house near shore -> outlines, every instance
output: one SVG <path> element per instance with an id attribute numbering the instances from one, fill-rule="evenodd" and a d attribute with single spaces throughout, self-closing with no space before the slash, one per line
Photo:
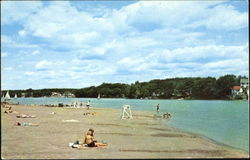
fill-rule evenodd
<path id="1" fill-rule="evenodd" d="M 242 90 L 241 86 L 233 86 L 232 89 L 232 95 L 240 95 L 240 92 L 241 94 L 243 90 Z"/>
<path id="2" fill-rule="evenodd" d="M 69 92 L 65 92 L 63 95 L 63 97 L 72 98 L 76 97 L 75 96 L 73 93 Z"/>
<path id="3" fill-rule="evenodd" d="M 51 95 L 51 97 L 62 97 L 62 94 L 57 92 L 52 92 Z"/>
<path id="4" fill-rule="evenodd" d="M 236 97 L 241 97 L 243 99 L 248 99 L 249 95 L 249 85 L 248 78 L 244 78 L 240 79 L 240 86 L 233 86 L 231 92 L 232 90 L 232 96 L 234 100 L 235 98 Z"/>
<path id="5" fill-rule="evenodd" d="M 26 93 L 25 95 L 25 93 L 21 93 L 21 97 L 24 98 L 25 98 Z"/>

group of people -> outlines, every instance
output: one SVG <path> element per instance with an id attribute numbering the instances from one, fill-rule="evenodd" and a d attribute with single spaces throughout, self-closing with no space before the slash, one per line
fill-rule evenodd
<path id="1" fill-rule="evenodd" d="M 7 114 L 13 113 L 18 114 L 20 113 L 14 110 L 13 111 L 11 106 L 7 107 L 6 106 L 3 108 L 9 108 L 3 112 Z"/>
<path id="2" fill-rule="evenodd" d="M 36 117 L 35 115 L 21 114 L 18 113 L 20 112 L 18 112 L 14 110 L 13 111 L 11 106 L 7 106 L 7 105 L 3 103 L 3 105 L 2 103 L 3 108 L 9 108 L 3 112 L 7 114 L 11 113 L 18 114 L 20 115 L 15 116 L 17 117 L 15 118 L 36 118 Z M 39 126 L 39 124 L 38 124 L 27 122 L 22 123 L 18 121 L 13 125 L 18 126 Z"/>
<path id="3" fill-rule="evenodd" d="M 69 106 L 80 107 L 84 107 L 84 103 L 82 102 L 71 102 L 73 103 Z M 89 109 L 90 107 L 90 100 L 88 100 L 86 104 L 86 108 Z"/>
<path id="4" fill-rule="evenodd" d="M 168 113 L 164 113 L 163 116 L 163 118 L 168 119 L 172 117 L 170 113 L 166 112 Z M 160 108 L 160 104 L 157 104 L 156 109 L 157 113 L 159 113 Z"/>
<path id="5" fill-rule="evenodd" d="M 7 113 L 12 113 L 13 112 L 12 107 L 8 107 L 8 109 L 3 112 L 5 113 L 9 114 Z M 4 108 L 6 108 L 5 105 Z"/>

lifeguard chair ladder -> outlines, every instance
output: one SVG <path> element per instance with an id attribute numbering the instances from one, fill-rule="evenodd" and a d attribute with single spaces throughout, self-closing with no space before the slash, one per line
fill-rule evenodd
<path id="1" fill-rule="evenodd" d="M 131 106 L 129 105 L 124 105 L 123 108 L 121 119 L 133 119 L 131 110 Z"/>

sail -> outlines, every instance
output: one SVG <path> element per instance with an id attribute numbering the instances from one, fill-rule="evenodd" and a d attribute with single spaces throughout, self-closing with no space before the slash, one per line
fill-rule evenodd
<path id="1" fill-rule="evenodd" d="M 17 94 L 15 94 L 14 98 L 17 98 Z"/>
<path id="2" fill-rule="evenodd" d="M 100 99 L 100 92 L 98 95 L 98 99 Z"/>
<path id="3" fill-rule="evenodd" d="M 10 96 L 8 90 L 5 97 L 5 99 L 10 99 Z"/>

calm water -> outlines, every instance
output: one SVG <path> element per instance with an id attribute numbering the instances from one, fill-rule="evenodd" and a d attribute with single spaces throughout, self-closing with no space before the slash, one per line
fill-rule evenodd
<path id="1" fill-rule="evenodd" d="M 160 104 L 160 113 L 169 112 L 172 114 L 172 119 L 165 122 L 174 127 L 186 131 L 206 136 L 218 142 L 226 144 L 235 147 L 243 149 L 249 152 L 249 114 L 248 101 L 233 101 L 211 100 L 149 100 L 127 99 L 104 99 L 96 100 L 98 99 L 76 98 L 18 98 L 11 101 L 15 102 L 19 102 L 21 104 L 45 104 L 70 103 L 76 100 L 78 101 L 87 102 L 87 100 L 91 100 L 91 104 L 95 107 L 106 108 L 114 108 L 121 109 L 124 104 L 128 104 L 132 106 L 132 110 L 142 110 L 155 111 L 158 103 Z"/>

